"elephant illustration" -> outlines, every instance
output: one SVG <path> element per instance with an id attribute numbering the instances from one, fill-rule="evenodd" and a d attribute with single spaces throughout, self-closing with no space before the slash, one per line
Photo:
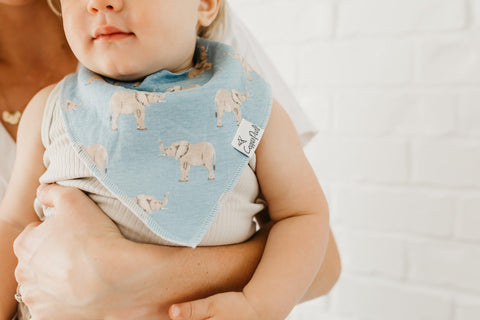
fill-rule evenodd
<path id="1" fill-rule="evenodd" d="M 120 114 L 127 114 L 134 113 L 137 124 L 137 130 L 143 130 L 147 129 L 144 124 L 145 116 L 145 107 L 149 106 L 150 104 L 162 102 L 165 95 L 164 93 L 160 95 L 151 92 L 133 91 L 116 91 L 110 99 L 110 103 L 112 122 L 112 130 L 117 130 L 118 128 L 116 123 Z"/>
<path id="2" fill-rule="evenodd" d="M 104 81 L 104 80 L 100 75 L 94 74 L 94 76 L 93 74 L 85 84 L 86 85 L 88 85 L 97 80 L 99 80 Z"/>
<path id="3" fill-rule="evenodd" d="M 222 117 L 225 112 L 229 112 L 233 111 L 237 123 L 237 127 L 240 123 L 241 119 L 241 110 L 240 108 L 241 104 L 249 98 L 249 94 L 247 89 L 245 87 L 246 95 L 234 89 L 230 91 L 223 89 L 218 90 L 215 97 L 215 115 L 217 118 L 217 127 L 222 127 Z"/>
<path id="4" fill-rule="evenodd" d="M 198 60 L 194 67 L 189 71 L 188 77 L 189 79 L 194 78 L 199 76 L 204 72 L 213 68 L 213 64 L 208 62 L 207 59 L 207 52 L 208 50 L 203 46 L 198 47 L 200 48 L 201 52 L 200 52 Z"/>
<path id="5" fill-rule="evenodd" d="M 163 202 L 156 199 L 155 197 L 151 196 L 143 195 L 139 195 L 135 198 L 136 202 L 145 212 L 150 213 L 153 211 L 158 210 L 165 209 L 167 208 L 163 208 L 167 205 L 168 201 L 168 196 L 169 192 L 165 192 L 164 198 Z"/>
<path id="6" fill-rule="evenodd" d="M 183 87 L 179 85 L 174 86 L 166 90 L 166 92 L 176 92 L 190 89 L 195 88 L 201 86 L 197 84 L 194 84 L 189 86 Z"/>
<path id="7" fill-rule="evenodd" d="M 99 144 L 92 144 L 94 145 L 84 146 L 84 149 L 96 165 L 100 171 L 105 173 L 107 172 L 108 162 L 108 155 L 107 151 L 103 145 Z"/>
<path id="8" fill-rule="evenodd" d="M 171 156 L 175 158 L 175 160 L 179 160 L 180 169 L 181 175 L 180 182 L 187 182 L 189 170 L 191 165 L 195 166 L 199 166 L 203 165 L 209 171 L 208 180 L 214 180 L 215 178 L 214 174 L 215 166 L 215 150 L 212 144 L 208 142 L 201 142 L 194 144 L 190 144 L 189 142 L 185 141 L 174 142 L 169 146 L 164 149 L 163 143 L 159 138 L 159 148 L 164 156 Z"/>
<path id="9" fill-rule="evenodd" d="M 81 105 L 81 101 L 77 104 L 70 100 L 66 100 L 65 103 L 65 109 L 69 111 L 74 110 L 75 110 Z"/>
<path id="10" fill-rule="evenodd" d="M 243 70 L 248 80 L 250 81 L 252 80 L 249 74 L 250 71 L 254 71 L 254 70 L 248 63 L 244 57 L 238 53 L 237 52 L 233 54 L 227 52 L 226 54 L 227 54 L 238 60 L 241 64 L 243 68 Z"/>
<path id="11" fill-rule="evenodd" d="M 112 84 L 115 86 L 119 86 L 123 83 L 121 81 L 117 81 Z M 139 87 L 142 83 L 141 81 L 137 81 L 133 86 L 134 87 Z"/>

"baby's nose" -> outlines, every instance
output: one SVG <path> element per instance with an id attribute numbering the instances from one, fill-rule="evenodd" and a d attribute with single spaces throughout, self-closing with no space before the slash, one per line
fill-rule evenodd
<path id="1" fill-rule="evenodd" d="M 123 7 L 123 0 L 90 0 L 87 6 L 87 10 L 91 13 L 95 13 L 107 11 L 120 11 Z"/>

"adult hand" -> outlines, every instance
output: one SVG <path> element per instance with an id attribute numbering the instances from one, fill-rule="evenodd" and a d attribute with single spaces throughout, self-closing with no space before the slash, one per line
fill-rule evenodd
<path id="1" fill-rule="evenodd" d="M 179 301 L 190 301 L 226 291 L 239 290 L 248 282 L 262 254 L 267 233 L 263 231 L 256 234 L 251 240 L 241 244 L 213 247 L 181 248 L 135 243 L 124 238 L 111 220 L 82 192 L 76 189 L 49 184 L 38 191 L 38 198 L 45 205 L 54 207 L 56 213 L 41 224 L 32 224 L 16 239 L 14 249 L 19 261 L 16 276 L 24 302 L 28 305 L 32 314 L 32 320 L 43 319 L 55 320 L 60 319 L 117 319 L 168 320 L 168 307 Z M 189 316 L 196 316 L 194 311 Z"/>
<path id="2" fill-rule="evenodd" d="M 121 234 L 113 222 L 80 190 L 56 185 L 42 185 L 38 191 L 38 198 L 44 204 L 55 208 L 55 214 L 42 223 L 31 224 L 19 235 L 14 244 L 14 250 L 18 260 L 18 264 L 15 275 L 20 285 L 20 292 L 34 319 L 133 319 L 139 314 L 131 315 L 131 292 L 114 281 L 115 279 L 117 253 L 122 251 L 122 246 L 128 242 Z M 111 316 L 119 313 L 123 316 Z M 123 299 L 118 296 L 123 294 Z"/>
<path id="3" fill-rule="evenodd" d="M 14 247 L 19 262 L 15 275 L 21 286 L 20 292 L 33 314 L 32 320 L 43 319 L 55 320 L 60 319 L 129 319 L 169 320 L 168 309 L 174 303 L 180 306 L 184 319 L 194 320 L 202 317 L 205 304 L 209 305 L 209 300 L 194 301 L 220 292 L 241 290 L 250 279 L 262 254 L 268 232 L 268 227 L 263 228 L 250 240 L 241 244 L 215 247 L 179 248 L 136 243 L 125 239 L 111 220 L 82 191 L 53 184 L 39 190 L 38 197 L 45 205 L 54 207 L 56 213 L 41 224 L 32 224 L 17 238 Z M 330 241 L 332 248 L 327 251 L 325 269 L 317 275 L 318 283 L 312 290 L 309 299 L 325 294 L 335 284 L 340 268 L 335 241 Z"/>

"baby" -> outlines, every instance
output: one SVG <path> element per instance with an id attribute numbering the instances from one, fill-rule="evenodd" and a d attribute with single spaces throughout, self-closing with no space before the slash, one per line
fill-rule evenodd
<path id="1" fill-rule="evenodd" d="M 321 189 L 304 154 L 292 123 L 282 108 L 272 97 L 270 87 L 233 48 L 221 43 L 197 37 L 200 32 L 208 34 L 224 7 L 220 0 L 61 0 L 63 23 L 69 45 L 83 66 L 56 85 L 45 88 L 34 97 L 25 111 L 19 131 L 17 162 L 28 160 L 33 163 L 27 172 L 13 176 L 22 183 L 13 184 L 4 202 L 19 202 L 28 188 L 20 188 L 21 184 L 55 183 L 78 188 L 87 193 L 118 226 L 122 233 L 130 240 L 167 245 L 197 246 L 222 245 L 246 241 L 255 231 L 255 215 L 267 206 L 273 225 L 259 266 L 242 292 L 227 292 L 210 297 L 210 319 L 284 319 L 306 291 L 321 265 L 328 238 L 328 214 Z M 31 209 L 1 213 L 7 221 L 34 221 L 38 219 Z M 37 207 L 38 216 L 43 220 L 53 213 L 51 208 Z M 179 319 L 175 304 L 170 309 L 171 319 Z M 41 109 L 44 118 L 35 117 Z"/>

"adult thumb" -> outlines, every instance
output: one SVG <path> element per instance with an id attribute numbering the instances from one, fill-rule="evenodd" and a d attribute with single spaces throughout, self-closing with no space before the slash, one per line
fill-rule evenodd
<path id="1" fill-rule="evenodd" d="M 183 303 L 172 305 L 169 309 L 169 315 L 172 320 L 202 320 L 210 318 L 211 315 L 209 311 L 209 302 L 207 297 L 206 299 L 202 299 Z"/>

